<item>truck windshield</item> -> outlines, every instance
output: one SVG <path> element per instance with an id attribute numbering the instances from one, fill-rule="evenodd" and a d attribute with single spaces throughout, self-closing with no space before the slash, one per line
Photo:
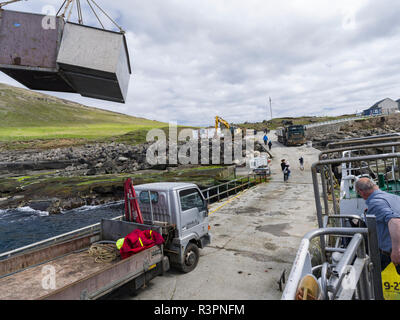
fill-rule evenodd
<path id="1" fill-rule="evenodd" d="M 196 189 L 186 189 L 188 190 L 183 190 L 179 192 L 181 206 L 181 210 L 184 211 L 195 208 L 198 208 L 200 212 L 201 211 L 205 209 L 205 205 L 201 196 L 198 190 Z"/>
<path id="2" fill-rule="evenodd" d="M 303 126 L 292 126 L 294 127 L 290 127 L 289 130 L 290 133 L 303 133 L 304 131 L 304 130 Z"/>

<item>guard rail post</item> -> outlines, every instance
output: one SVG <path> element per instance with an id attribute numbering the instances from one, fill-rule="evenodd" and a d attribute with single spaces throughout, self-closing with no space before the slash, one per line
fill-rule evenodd
<path id="1" fill-rule="evenodd" d="M 358 284 L 358 287 L 361 301 L 362 300 L 371 300 L 371 296 L 373 295 L 373 290 L 371 282 L 370 283 L 368 275 L 369 263 L 370 259 L 367 259 L 366 249 L 366 245 L 365 241 L 361 241 L 359 248 L 357 250 L 357 257 L 361 259 L 364 259 L 365 262 L 361 272 Z M 366 240 L 365 239 L 363 236 L 363 240 Z"/>
<path id="2" fill-rule="evenodd" d="M 370 256 L 371 260 L 371 264 L 370 264 L 369 268 L 372 268 L 371 272 L 373 284 L 374 296 L 374 300 L 384 300 L 383 294 L 381 272 L 380 253 L 378 244 L 377 231 L 376 221 L 376 217 L 372 215 L 366 215 L 366 222 L 368 229 L 368 252 Z"/>

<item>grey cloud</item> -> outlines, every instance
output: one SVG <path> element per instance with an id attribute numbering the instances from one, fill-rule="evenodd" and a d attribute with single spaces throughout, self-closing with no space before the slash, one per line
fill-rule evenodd
<path id="1" fill-rule="evenodd" d="M 400 44 L 400 23 L 397 19 L 400 3 L 394 0 L 366 1 L 346 23 L 346 1 L 339 5 L 326 0 L 310 1 L 310 7 L 298 7 L 295 2 L 288 0 L 258 0 L 238 1 L 192 0 L 188 1 L 170 0 L 128 1 L 124 0 L 104 1 L 98 1 L 126 31 L 133 68 L 127 103 L 124 105 L 86 98 L 70 94 L 52 93 L 58 96 L 101 108 L 162 121 L 177 121 L 181 124 L 192 125 L 212 125 L 216 114 L 231 122 L 262 121 L 269 115 L 268 97 L 272 96 L 274 116 L 291 116 L 351 113 L 366 107 L 387 96 L 397 99 L 400 59 L 396 51 Z M 24 2 L 12 8 L 39 11 L 46 4 L 60 5 L 59 1 Z M 96 21 L 87 8 L 84 8 L 88 23 L 96 25 Z M 0 81 L 11 83 L 10 79 L 1 75 Z M 344 28 L 344 24 L 353 22 L 355 27 Z M 107 26 L 114 28 L 108 20 Z"/>

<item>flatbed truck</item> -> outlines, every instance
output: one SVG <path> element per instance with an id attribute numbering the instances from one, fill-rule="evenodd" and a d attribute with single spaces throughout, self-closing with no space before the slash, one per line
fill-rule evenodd
<path id="1" fill-rule="evenodd" d="M 128 221 L 122 216 L 112 219 L 102 219 L 100 223 L 80 229 L 21 248 L 0 255 L 0 300 L 78 300 L 99 299 L 123 286 L 136 291 L 153 278 L 168 271 L 171 265 L 177 267 L 184 272 L 191 272 L 197 265 L 199 258 L 199 251 L 211 242 L 211 235 L 209 231 L 207 202 L 197 185 L 186 183 L 151 183 L 135 187 L 139 204 L 144 220 L 144 224 Z M 113 242 L 123 238 L 135 229 L 156 231 L 164 237 L 166 243 L 148 248 L 125 259 L 104 263 L 98 263 L 87 253 L 92 243 Z"/>

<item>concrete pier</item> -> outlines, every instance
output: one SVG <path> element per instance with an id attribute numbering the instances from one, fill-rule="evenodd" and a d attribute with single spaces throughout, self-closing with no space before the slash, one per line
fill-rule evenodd
<path id="1" fill-rule="evenodd" d="M 276 137 L 272 132 L 267 135 L 273 140 L 272 153 L 274 157 L 272 161 L 272 175 L 269 183 L 256 186 L 238 195 L 210 206 L 210 222 L 213 238 L 210 246 L 202 250 L 200 260 L 196 269 L 190 273 L 183 274 L 171 269 L 165 276 L 155 278 L 134 297 L 122 292 L 114 296 L 115 299 L 164 300 L 238 300 L 277 300 L 281 298 L 278 282 L 285 269 L 287 279 L 301 239 L 308 231 L 317 228 L 316 214 L 311 174 L 310 170 L 312 163 L 317 161 L 319 151 L 311 147 L 285 147 L 276 141 Z M 280 164 L 282 158 L 290 160 L 292 174 L 288 182 L 284 184 Z M 301 172 L 298 160 L 302 154 L 305 160 L 305 170 Z"/>

